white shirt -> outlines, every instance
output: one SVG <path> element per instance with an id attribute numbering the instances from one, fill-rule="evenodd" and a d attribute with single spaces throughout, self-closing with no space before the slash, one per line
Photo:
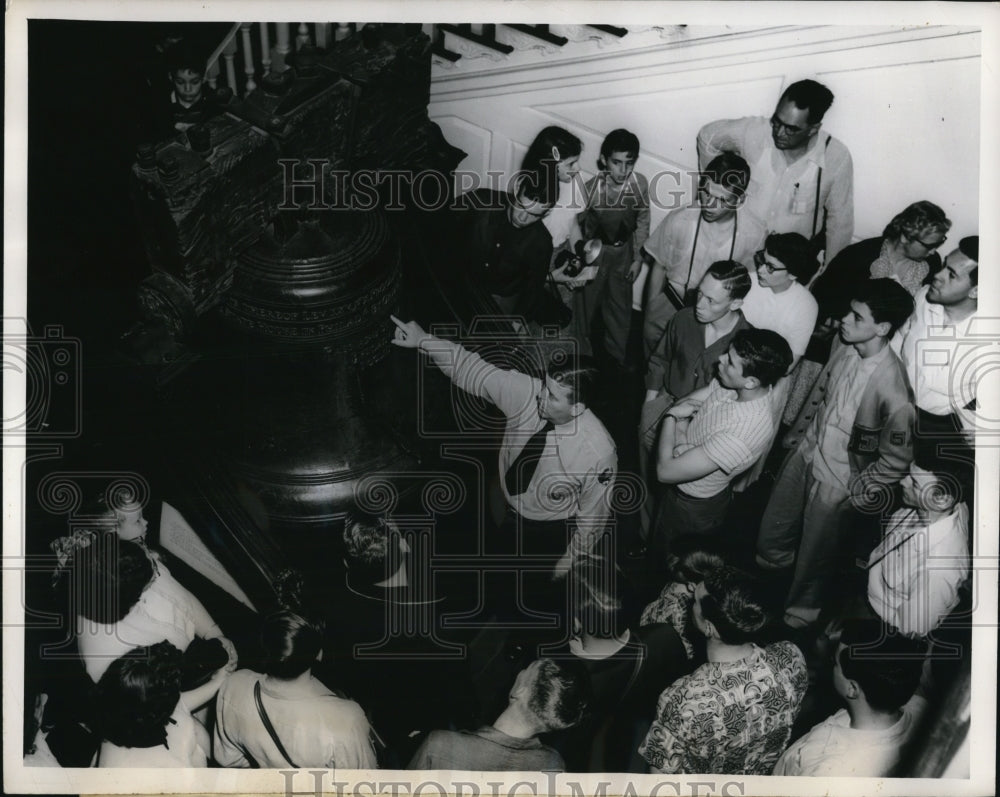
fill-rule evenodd
<path id="1" fill-rule="evenodd" d="M 773 774 L 782 776 L 869 777 L 888 777 L 900 759 L 904 746 L 912 736 L 927 705 L 926 699 L 915 695 L 902 707 L 902 717 L 887 729 L 855 729 L 850 727 L 850 717 L 846 709 L 842 709 L 818 724 L 791 745 L 777 762 Z"/>
<path id="2" fill-rule="evenodd" d="M 751 290 L 744 300 L 741 308 L 748 322 L 756 328 L 770 330 L 782 335 L 791 347 L 794 363 L 804 354 L 815 326 L 818 313 L 817 301 L 806 287 L 796 281 L 780 294 L 759 285 L 756 275 L 751 274 Z"/>
<path id="3" fill-rule="evenodd" d="M 975 398 L 978 364 L 987 359 L 982 356 L 983 336 L 974 337 L 971 333 L 977 312 L 957 324 L 950 324 L 945 315 L 945 307 L 927 300 L 928 286 L 924 286 L 915 296 L 915 309 L 909 320 L 895 333 L 890 345 L 900 356 L 914 391 L 916 407 L 935 415 L 958 414 L 965 428 L 972 430 L 974 421 L 963 409 Z"/>
<path id="4" fill-rule="evenodd" d="M 894 513 L 882 542 L 873 551 L 869 560 L 868 600 L 875 612 L 884 620 L 906 634 L 925 635 L 938 626 L 942 620 L 959 602 L 959 588 L 969 575 L 968 512 L 966 505 L 961 502 L 952 514 L 928 526 L 922 524 L 915 509 L 903 509 Z"/>

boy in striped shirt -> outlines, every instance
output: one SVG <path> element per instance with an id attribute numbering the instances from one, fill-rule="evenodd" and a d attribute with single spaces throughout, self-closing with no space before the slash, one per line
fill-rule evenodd
<path id="1" fill-rule="evenodd" d="M 652 534 L 651 548 L 661 555 L 678 533 L 712 534 L 721 525 L 732 496 L 731 482 L 765 454 L 773 428 L 768 398 L 771 388 L 787 370 L 792 360 L 791 348 L 782 336 L 770 330 L 748 329 L 737 333 L 726 352 L 719 359 L 716 379 L 672 405 L 665 416 L 660 434 L 657 462 L 657 479 L 666 486 Z"/>

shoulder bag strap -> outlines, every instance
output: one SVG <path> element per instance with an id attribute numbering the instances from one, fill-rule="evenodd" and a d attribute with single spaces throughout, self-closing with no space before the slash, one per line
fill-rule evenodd
<path id="1" fill-rule="evenodd" d="M 823 167 L 819 166 L 816 188 L 816 196 L 812 226 L 812 237 L 815 237 L 817 233 L 817 224 L 820 201 L 821 183 L 822 179 Z M 824 146 L 824 152 L 828 147 L 832 136 L 828 135 L 827 139 Z M 826 222 L 826 211 L 824 208 L 824 229 Z"/>
<path id="2" fill-rule="evenodd" d="M 279 738 L 264 708 L 261 697 L 261 688 L 259 680 L 255 685 L 254 690 L 254 695 L 258 712 L 263 723 L 270 736 L 276 745 L 279 751 L 293 769 L 298 767 L 291 759 Z"/>

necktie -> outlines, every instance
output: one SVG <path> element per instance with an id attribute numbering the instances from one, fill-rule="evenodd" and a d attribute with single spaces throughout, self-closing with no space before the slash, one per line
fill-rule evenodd
<path id="1" fill-rule="evenodd" d="M 512 496 L 522 493 L 526 490 L 533 477 L 545 447 L 547 434 L 554 428 L 553 422 L 548 422 L 541 428 L 535 432 L 509 467 L 505 476 L 505 482 L 508 493 Z"/>

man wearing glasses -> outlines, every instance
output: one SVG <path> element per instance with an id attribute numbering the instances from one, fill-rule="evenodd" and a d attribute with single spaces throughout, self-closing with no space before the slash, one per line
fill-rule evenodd
<path id="1" fill-rule="evenodd" d="M 553 180 L 539 179 L 535 176 L 522 178 L 506 192 L 480 188 L 459 198 L 460 206 L 469 218 L 465 250 L 461 255 L 469 265 L 468 274 L 473 283 L 490 294 L 503 314 L 545 323 L 549 320 L 539 316 L 542 310 L 541 300 L 552 254 L 552 240 L 549 231 L 540 222 L 552 208 L 559 188 Z"/>
<path id="2" fill-rule="evenodd" d="M 796 232 L 815 242 L 816 251 L 825 249 L 825 263 L 851 242 L 854 224 L 852 158 L 843 143 L 820 130 L 822 121 L 834 98 L 829 89 L 816 81 L 802 80 L 787 86 L 771 118 L 757 117 L 714 121 L 702 127 L 697 138 L 699 164 L 706 164 L 724 151 L 736 151 L 750 164 L 752 178 L 747 192 L 746 209 L 771 232 Z"/>
<path id="3" fill-rule="evenodd" d="M 671 318 L 684 306 L 693 306 L 693 294 L 711 264 L 724 260 L 733 260 L 749 267 L 752 254 L 763 242 L 766 230 L 752 217 L 738 212 L 743 204 L 750 179 L 750 168 L 741 156 L 726 152 L 714 158 L 699 177 L 697 199 L 692 205 L 671 210 L 643 245 L 642 257 L 650 269 L 645 288 L 644 342 L 647 360 L 656 349 Z"/>

